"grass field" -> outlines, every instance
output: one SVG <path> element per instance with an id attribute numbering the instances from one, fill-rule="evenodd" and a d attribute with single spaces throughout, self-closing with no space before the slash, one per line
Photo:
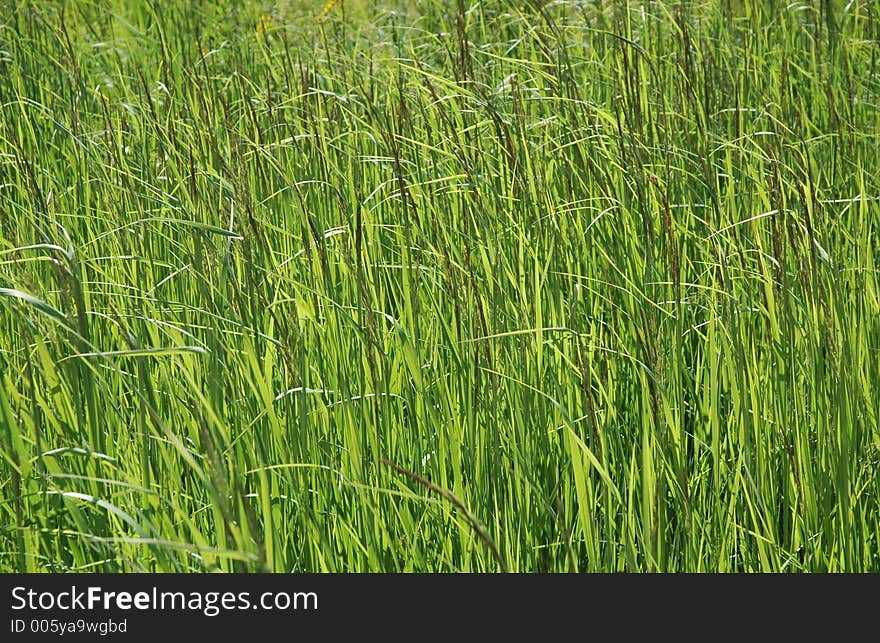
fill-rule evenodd
<path id="1" fill-rule="evenodd" d="M 0 0 L 0 571 L 880 571 L 880 1 L 489 1 L 220 3 Z"/>

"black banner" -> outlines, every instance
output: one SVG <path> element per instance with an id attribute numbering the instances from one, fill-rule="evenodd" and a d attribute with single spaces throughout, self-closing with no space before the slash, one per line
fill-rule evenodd
<path id="1" fill-rule="evenodd" d="M 763 638 L 772 633 L 816 632 L 825 625 L 839 637 L 849 629 L 876 637 L 875 614 L 880 576 L 799 576 L 473 575 L 104 575 L 73 574 L 67 575 L 0 575 L 3 620 L 0 624 L 0 640 L 139 640 L 144 637 L 220 636 L 224 642 L 238 636 L 291 639 L 304 636 L 433 639 L 439 634 L 470 639 L 476 636 L 526 638 L 655 635 L 711 639 L 721 634 Z"/>

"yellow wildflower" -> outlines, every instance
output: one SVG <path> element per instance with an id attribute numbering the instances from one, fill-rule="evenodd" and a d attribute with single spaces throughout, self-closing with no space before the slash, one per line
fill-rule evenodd
<path id="1" fill-rule="evenodd" d="M 320 15 L 319 14 L 319 19 L 325 18 L 335 6 L 335 0 L 327 0 L 327 1 Z"/>
<path id="2" fill-rule="evenodd" d="M 264 37 L 267 31 L 274 26 L 274 22 L 270 16 L 266 14 L 262 14 L 257 24 L 256 29 L 256 33 L 258 37 Z"/>

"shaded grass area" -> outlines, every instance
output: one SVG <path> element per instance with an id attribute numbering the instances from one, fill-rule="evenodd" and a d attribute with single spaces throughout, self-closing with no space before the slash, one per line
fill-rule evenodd
<path id="1" fill-rule="evenodd" d="M 880 291 L 878 287 L 880 216 L 880 2 L 460 2 L 298 4 L 194 8 L 187 3 L 31 1 L 0 19 L 0 569 L 8 571 L 880 571 Z"/>

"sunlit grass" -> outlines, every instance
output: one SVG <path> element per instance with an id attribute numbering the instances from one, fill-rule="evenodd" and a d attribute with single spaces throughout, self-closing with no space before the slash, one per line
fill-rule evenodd
<path id="1" fill-rule="evenodd" d="M 338 0 L 334 3 L 263 3 L 31 2 L 0 17 L 0 571 L 880 571 L 880 242 L 880 2 L 432 2 L 379 4 Z"/>

